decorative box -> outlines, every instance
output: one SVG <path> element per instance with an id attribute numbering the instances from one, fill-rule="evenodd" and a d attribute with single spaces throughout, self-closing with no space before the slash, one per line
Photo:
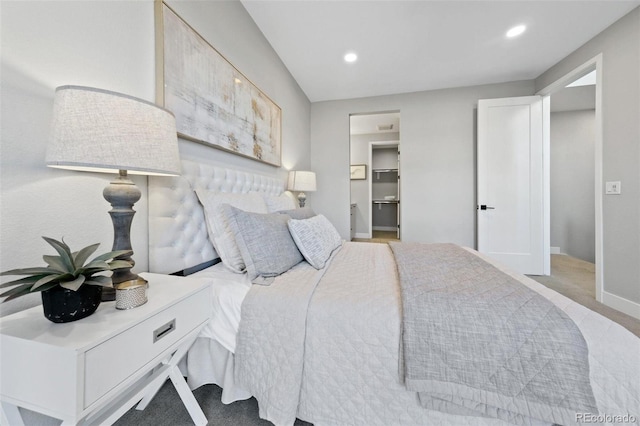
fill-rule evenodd
<path id="1" fill-rule="evenodd" d="M 143 305 L 148 301 L 147 296 L 148 282 L 141 278 L 134 280 L 125 281 L 116 285 L 115 287 L 116 295 L 116 309 L 123 309 L 121 310 L 131 309 Z"/>

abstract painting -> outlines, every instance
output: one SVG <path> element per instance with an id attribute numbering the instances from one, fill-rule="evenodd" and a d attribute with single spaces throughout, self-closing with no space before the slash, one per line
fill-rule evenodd
<path id="1" fill-rule="evenodd" d="M 213 47 L 163 2 L 155 7 L 161 7 L 160 17 L 156 16 L 157 22 L 163 25 L 155 30 L 159 38 L 157 47 L 158 59 L 158 101 L 167 109 L 174 113 L 178 132 L 181 137 L 276 166 L 281 166 L 281 109 L 266 95 L 231 64 Z"/>

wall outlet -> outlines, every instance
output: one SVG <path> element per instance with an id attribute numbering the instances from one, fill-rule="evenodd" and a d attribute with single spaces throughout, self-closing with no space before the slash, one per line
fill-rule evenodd
<path id="1" fill-rule="evenodd" d="M 613 181 L 611 182 L 606 182 L 606 187 L 605 194 L 609 195 L 614 194 L 621 194 L 621 182 L 619 181 Z"/>

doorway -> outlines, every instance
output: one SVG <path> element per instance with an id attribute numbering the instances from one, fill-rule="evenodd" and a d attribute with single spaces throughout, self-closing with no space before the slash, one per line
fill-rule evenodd
<path id="1" fill-rule="evenodd" d="M 370 209 L 371 215 L 369 222 L 370 230 L 373 239 L 400 240 L 400 156 L 399 141 L 381 141 L 369 143 L 369 162 L 371 169 L 369 184 L 369 198 L 372 208 Z"/>
<path id="2" fill-rule="evenodd" d="M 553 119 L 546 123 L 544 131 L 546 157 L 545 184 L 547 189 L 545 203 L 549 207 L 545 213 L 547 222 L 551 224 L 547 229 L 547 241 L 551 251 L 552 261 L 551 277 L 553 278 L 553 261 L 555 256 L 557 268 L 572 259 L 557 258 L 562 255 L 557 253 L 566 253 L 578 259 L 578 263 L 584 263 L 581 258 L 592 258 L 593 268 L 585 267 L 593 271 L 594 288 L 590 292 L 598 302 L 602 302 L 604 290 L 602 227 L 603 219 L 603 189 L 602 164 L 603 148 L 602 125 L 602 87 L 601 83 L 602 67 L 602 55 L 598 55 L 575 69 L 538 93 L 545 98 L 545 106 L 550 109 L 551 113 L 560 112 L 558 106 L 566 102 L 570 106 L 561 108 L 566 110 L 575 109 L 590 111 L 579 115 L 592 115 L 591 119 L 574 117 L 574 121 L 578 119 L 590 121 L 591 130 L 581 128 L 582 137 L 590 140 L 593 157 L 582 160 L 591 164 L 590 170 L 585 171 L 583 166 L 582 174 L 587 173 L 583 179 L 591 183 L 591 188 L 576 186 L 586 199 L 582 208 L 588 211 L 586 215 L 569 218 L 562 211 L 562 206 L 571 202 L 566 199 L 574 195 L 553 194 L 553 189 L 563 182 L 551 182 L 552 179 L 563 179 L 562 164 L 557 164 L 558 158 L 550 159 L 558 147 L 559 140 L 553 141 L 552 134 L 558 138 L 558 132 L 566 123 L 557 123 L 553 129 Z M 571 229 L 560 229 L 559 219 L 571 223 Z M 566 234 L 582 234 L 582 242 L 566 236 Z M 587 80 L 586 87 L 576 82 Z M 587 239 L 593 242 L 588 244 L 592 249 L 587 247 Z M 556 173 L 552 171 L 555 162 Z M 556 275 L 562 272 L 556 269 Z M 584 136 L 587 131 L 591 136 Z M 580 148 L 569 147 L 574 150 Z"/>
<path id="3" fill-rule="evenodd" d="M 482 252 L 485 245 L 497 254 L 516 255 L 499 260 L 516 270 L 526 274 L 541 275 L 550 275 L 551 240 L 550 236 L 551 196 L 550 181 L 551 125 L 550 114 L 551 96 L 558 93 L 568 85 L 595 70 L 595 105 L 593 125 L 594 152 L 592 166 L 594 171 L 593 185 L 590 191 L 594 196 L 590 209 L 594 210 L 595 258 L 595 299 L 601 302 L 604 294 L 603 272 L 602 215 L 603 182 L 602 177 L 602 89 L 601 85 L 602 65 L 602 55 L 598 55 L 539 92 L 535 96 L 486 100 L 480 100 L 478 107 L 478 250 Z M 518 252 L 503 249 L 505 245 L 513 244 L 511 239 L 505 238 L 505 244 L 494 244 L 493 233 L 487 233 L 486 223 L 490 224 L 497 208 L 493 205 L 495 194 L 511 187 L 512 179 L 503 179 L 488 186 L 489 179 L 484 176 L 500 175 L 497 166 L 493 168 L 484 167 L 485 163 L 489 164 L 485 157 L 504 156 L 518 151 L 534 156 L 538 166 L 532 163 L 526 155 L 521 156 L 527 161 L 525 171 L 529 168 L 537 173 L 532 190 L 510 202 L 518 208 L 509 219 L 526 219 L 523 233 L 532 229 L 531 221 L 542 222 L 542 228 L 538 227 L 529 240 L 521 238 L 524 243 L 518 246 L 522 254 L 529 254 L 533 260 L 542 256 L 542 273 L 523 271 L 530 263 L 521 264 Z M 515 148 L 510 145 L 496 151 L 486 150 L 490 145 L 482 141 L 500 141 L 500 137 L 510 132 L 516 134 L 512 137 L 519 142 Z M 482 230 L 489 244 L 481 245 Z M 519 149 L 527 145 L 535 146 L 535 150 Z M 536 214 L 528 214 L 534 206 Z M 502 163 L 513 165 L 513 161 L 509 160 Z M 481 223 L 480 216 L 487 219 Z M 509 263 L 510 258 L 516 263 Z M 541 265 L 536 264 L 539 271 Z M 542 120 L 537 119 L 541 114 Z"/>
<path id="4" fill-rule="evenodd" d="M 382 242 L 394 239 L 399 239 L 398 222 L 400 217 L 399 202 L 399 186 L 398 179 L 399 171 L 398 148 L 400 140 L 400 111 L 385 111 L 350 115 L 350 169 L 351 239 L 355 241 L 363 241 Z M 374 227 L 374 217 L 377 221 L 381 211 L 385 215 L 389 213 L 389 207 L 393 207 L 395 214 L 391 220 L 396 221 L 392 224 L 386 223 Z M 388 154 L 377 157 L 372 155 L 372 146 L 378 152 Z M 373 189 L 379 202 L 374 204 L 373 195 Z M 393 150 L 395 157 L 390 157 L 388 149 Z M 393 184 L 395 178 L 395 189 L 391 191 Z"/>

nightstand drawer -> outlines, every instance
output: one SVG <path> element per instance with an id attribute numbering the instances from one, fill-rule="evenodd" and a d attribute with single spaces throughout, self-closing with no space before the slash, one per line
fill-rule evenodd
<path id="1" fill-rule="evenodd" d="M 210 304 L 208 288 L 202 290 L 173 305 L 129 329 L 119 334 L 86 352 L 85 367 L 85 383 L 84 408 L 88 407 L 108 392 L 133 375 L 138 370 L 160 355 L 195 328 L 209 318 Z"/>

